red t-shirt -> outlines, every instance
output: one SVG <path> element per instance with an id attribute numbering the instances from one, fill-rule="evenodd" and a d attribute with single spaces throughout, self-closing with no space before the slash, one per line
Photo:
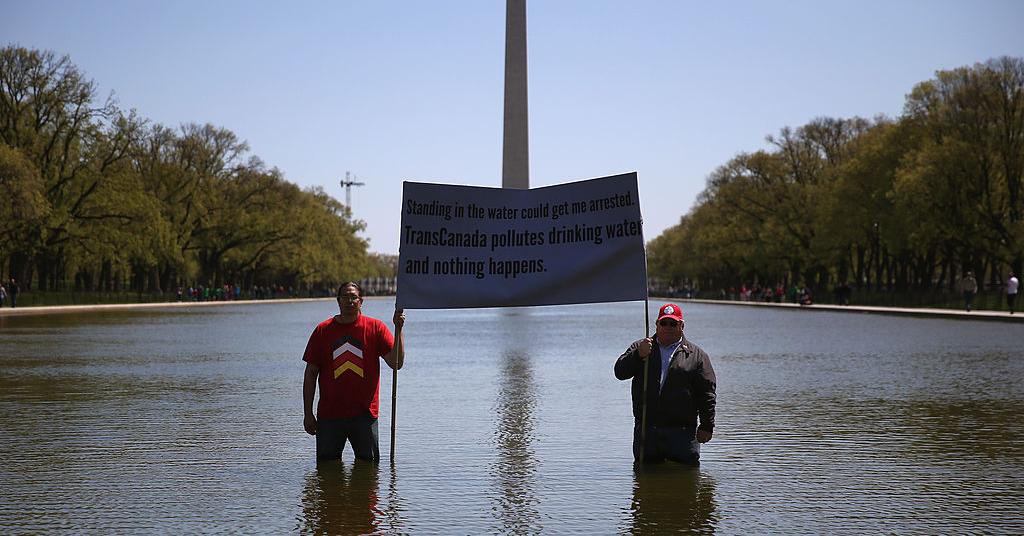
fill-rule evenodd
<path id="1" fill-rule="evenodd" d="M 353 323 L 342 324 L 333 317 L 318 324 L 311 334 L 304 353 L 303 360 L 319 367 L 319 383 L 320 395 L 317 411 L 317 419 L 352 418 L 370 412 L 374 418 L 378 418 L 379 395 L 380 357 L 391 351 L 394 343 L 393 336 L 384 323 L 379 320 L 361 314 Z"/>

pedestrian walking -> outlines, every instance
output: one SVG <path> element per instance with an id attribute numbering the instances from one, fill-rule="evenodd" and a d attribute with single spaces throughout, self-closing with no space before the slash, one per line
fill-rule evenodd
<path id="1" fill-rule="evenodd" d="M 1019 286 L 1019 280 L 1011 270 L 1006 286 L 1007 303 L 1011 315 L 1014 314 L 1016 298 L 1017 298 Z"/>
<path id="2" fill-rule="evenodd" d="M 978 289 L 978 285 L 972 271 L 967 271 L 960 282 L 960 286 L 967 312 L 971 311 L 973 301 Z"/>
<path id="3" fill-rule="evenodd" d="M 17 283 L 15 278 L 11 277 L 9 281 L 7 288 L 7 293 L 10 297 L 11 303 L 10 308 L 16 308 L 18 294 L 20 293 L 20 288 Z"/>

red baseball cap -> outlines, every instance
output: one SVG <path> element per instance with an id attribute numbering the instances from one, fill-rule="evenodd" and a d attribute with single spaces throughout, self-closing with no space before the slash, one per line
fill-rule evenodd
<path id="1" fill-rule="evenodd" d="M 683 314 L 679 306 L 671 303 L 666 303 L 659 310 L 657 321 L 659 321 L 665 318 L 671 318 L 682 323 L 683 319 Z"/>

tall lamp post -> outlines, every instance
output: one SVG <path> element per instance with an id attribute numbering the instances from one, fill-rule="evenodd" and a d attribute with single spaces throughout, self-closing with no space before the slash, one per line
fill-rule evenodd
<path id="1" fill-rule="evenodd" d="M 351 187 L 356 186 L 364 186 L 365 183 L 356 181 L 357 177 L 353 176 L 350 179 L 350 172 L 346 171 L 344 179 L 340 181 L 341 186 L 345 188 L 346 200 L 345 206 L 349 211 L 350 218 L 354 212 L 351 205 Z"/>

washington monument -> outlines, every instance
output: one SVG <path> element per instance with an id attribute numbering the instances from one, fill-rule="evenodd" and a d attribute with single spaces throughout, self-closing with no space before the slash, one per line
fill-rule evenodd
<path id="1" fill-rule="evenodd" d="M 528 115 L 527 92 L 527 47 L 526 24 L 526 0 L 506 0 L 506 35 L 505 58 L 504 114 L 502 188 L 529 189 Z"/>

